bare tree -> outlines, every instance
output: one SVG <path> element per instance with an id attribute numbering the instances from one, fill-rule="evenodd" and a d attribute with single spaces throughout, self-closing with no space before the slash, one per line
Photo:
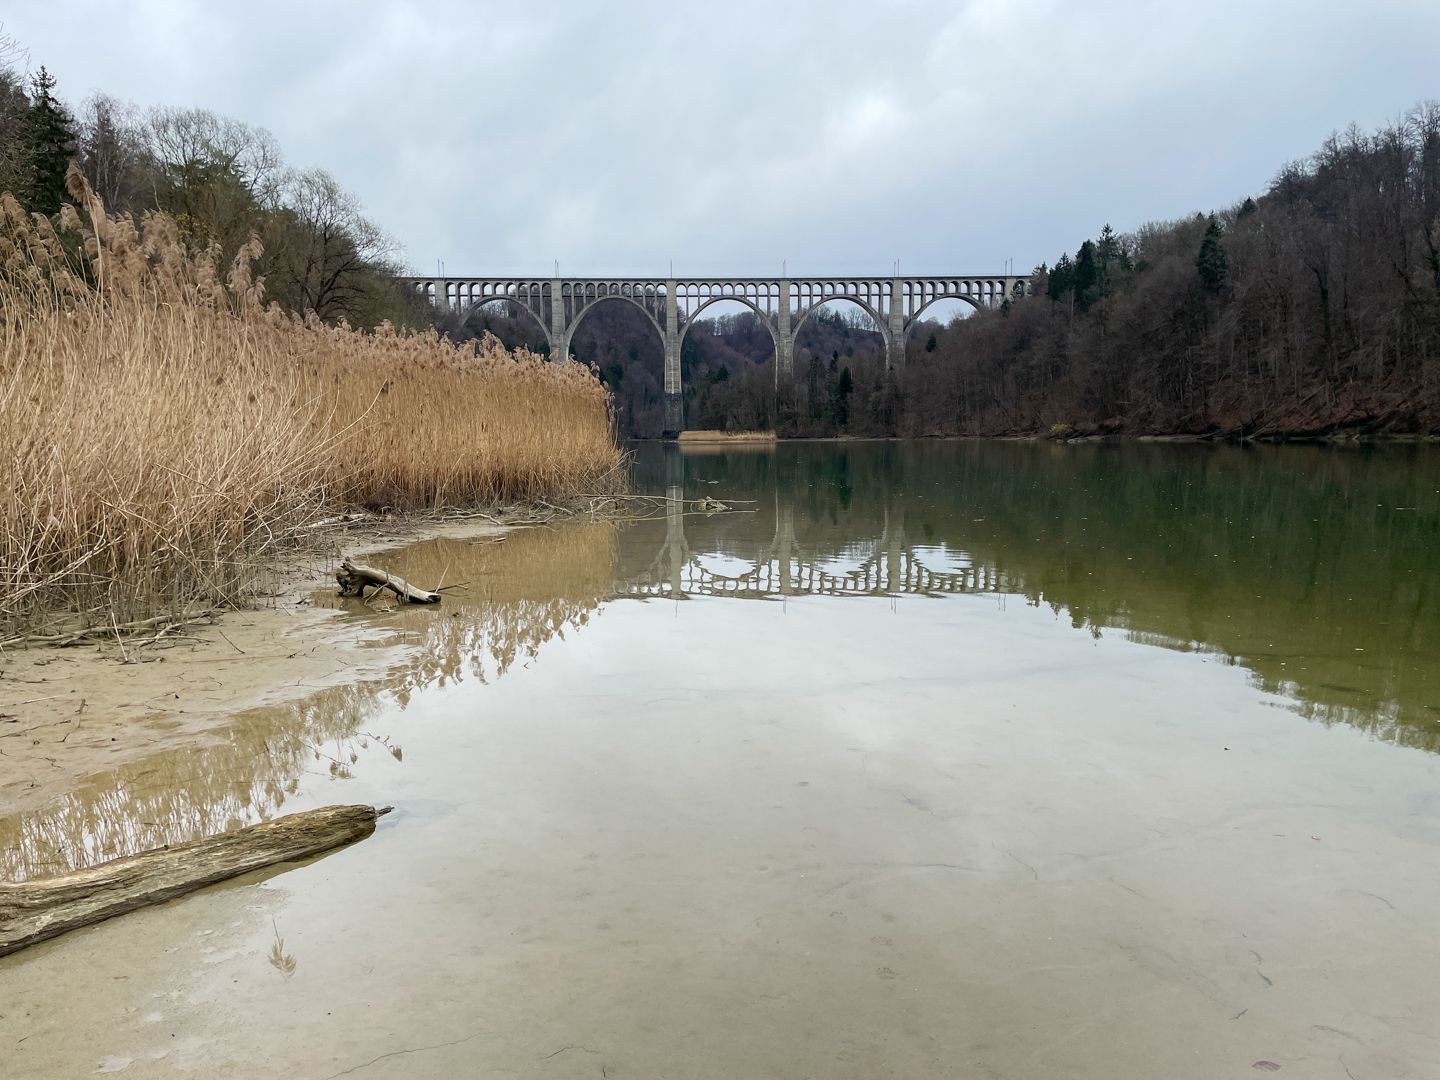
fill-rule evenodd
<path id="1" fill-rule="evenodd" d="M 78 150 L 79 164 L 91 186 L 109 209 L 115 212 L 137 213 L 149 207 L 149 194 L 154 166 L 150 157 L 143 118 L 134 106 L 97 91 L 80 106 L 77 117 L 79 129 Z"/>
<path id="2" fill-rule="evenodd" d="M 25 57 L 25 52 L 14 38 L 6 34 L 0 24 L 0 192 L 20 192 L 26 183 L 25 164 L 21 150 L 21 140 L 25 115 L 29 104 L 19 68 Z"/>
<path id="3" fill-rule="evenodd" d="M 284 159 L 277 142 L 269 131 L 202 109 L 156 108 L 147 113 L 146 126 L 150 153 L 161 170 L 184 176 L 203 170 L 220 170 L 233 175 L 250 193 L 259 206 L 269 208 L 275 204 L 284 181 Z"/>
<path id="4" fill-rule="evenodd" d="M 218 244 L 223 258 L 228 260 L 257 228 L 260 216 L 276 207 L 284 176 L 283 156 L 270 132 L 200 109 L 152 109 L 146 116 L 144 128 L 154 204 L 174 216 L 188 242 L 201 245 Z"/>
<path id="5" fill-rule="evenodd" d="M 396 250 L 394 239 L 363 215 L 359 201 L 324 170 L 316 168 L 289 172 L 280 191 L 281 207 L 267 238 L 271 245 L 272 288 L 281 294 L 282 303 L 330 322 L 343 317 L 355 321 L 361 301 Z"/>

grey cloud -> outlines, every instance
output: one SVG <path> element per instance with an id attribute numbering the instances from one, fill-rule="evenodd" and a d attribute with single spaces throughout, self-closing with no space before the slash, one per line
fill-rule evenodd
<path id="1" fill-rule="evenodd" d="M 6 28 L 57 74 L 72 99 L 96 87 L 141 104 L 195 104 L 271 129 L 294 164 L 329 168 L 425 269 L 441 257 L 452 272 L 548 272 L 554 257 L 570 272 L 661 273 L 673 257 L 678 272 L 772 272 L 784 258 L 795 271 L 881 272 L 896 258 L 912 269 L 986 271 L 1012 256 L 1018 268 L 1053 258 L 1111 220 L 1119 229 L 1227 203 L 1262 189 L 1281 162 L 1309 152 L 1334 127 L 1378 124 L 1440 90 L 1433 75 L 1440 6 L 1427 2 L 1064 3 L 1045 0 L 686 4 L 276 3 L 52 3 L 5 15 Z"/>

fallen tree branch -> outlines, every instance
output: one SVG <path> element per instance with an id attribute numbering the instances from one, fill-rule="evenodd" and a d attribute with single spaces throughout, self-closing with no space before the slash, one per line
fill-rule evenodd
<path id="1" fill-rule="evenodd" d="M 210 619 L 216 611 L 208 608 L 179 615 L 167 614 L 125 623 L 115 623 L 97 624 L 74 630 L 50 633 L 34 632 L 0 640 L 0 650 L 15 646 L 46 645 L 61 647 L 88 644 L 103 644 L 109 642 L 119 642 L 122 638 L 150 632 L 160 628 L 156 638 L 172 632 Z"/>
<path id="2" fill-rule="evenodd" d="M 0 883 L 0 956 L 120 914 L 186 894 L 210 884 L 274 864 L 306 858 L 367 837 L 374 831 L 376 819 L 391 808 L 378 809 L 365 805 L 337 805 L 291 815 L 192 842 L 155 849 L 51 878 L 19 883 Z"/>
<path id="3" fill-rule="evenodd" d="M 363 596 L 364 588 L 371 586 L 389 589 L 405 602 L 431 604 L 441 602 L 440 592 L 420 589 L 408 583 L 404 579 L 383 570 L 353 563 L 346 558 L 335 575 L 342 596 Z"/>

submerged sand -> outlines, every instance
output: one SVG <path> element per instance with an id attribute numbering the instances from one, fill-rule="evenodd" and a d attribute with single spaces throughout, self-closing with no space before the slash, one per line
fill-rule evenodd
<path id="1" fill-rule="evenodd" d="M 378 678 L 414 653 L 414 632 L 392 626 L 381 616 L 362 622 L 342 617 L 359 605 L 316 607 L 316 595 L 329 589 L 339 556 L 334 552 L 276 567 L 269 593 L 253 608 L 232 610 L 158 642 L 63 648 L 41 647 L 9 650 L 0 655 L 0 820 L 26 813 L 76 789 L 88 777 L 167 751 L 209 748 L 226 739 L 225 724 L 247 710 L 299 700 L 321 691 Z M 505 528 L 471 518 L 463 521 L 374 524 L 347 533 L 341 540 L 346 553 L 359 555 L 435 536 L 479 539 L 505 534 Z M 380 616 L 390 605 L 383 602 L 368 609 Z"/>

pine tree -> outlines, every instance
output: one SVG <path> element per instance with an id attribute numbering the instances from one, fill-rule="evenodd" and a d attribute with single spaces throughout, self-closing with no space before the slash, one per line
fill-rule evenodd
<path id="1" fill-rule="evenodd" d="M 31 81 L 31 100 L 22 132 L 22 147 L 27 173 L 23 199 L 28 210 L 49 215 L 57 213 L 66 196 L 65 175 L 75 147 L 73 120 L 67 109 L 53 94 L 56 81 L 43 66 Z"/>
<path id="2" fill-rule="evenodd" d="M 1048 280 L 1047 294 L 1053 301 L 1061 301 L 1073 286 L 1073 264 L 1068 254 L 1062 254 L 1058 260 L 1053 270 L 1049 271 Z"/>
<path id="3" fill-rule="evenodd" d="M 1228 276 L 1228 259 L 1222 243 L 1223 230 L 1212 213 L 1196 258 L 1196 266 L 1203 287 L 1212 294 L 1219 294 L 1225 286 Z"/>
<path id="4" fill-rule="evenodd" d="M 1241 217 L 1249 216 L 1257 211 L 1257 205 L 1253 198 L 1247 197 L 1241 205 L 1236 216 Z"/>
<path id="5" fill-rule="evenodd" d="M 1106 262 L 1118 259 L 1121 251 L 1120 241 L 1112 229 L 1111 225 L 1107 223 L 1102 228 L 1097 246 L 1099 257 Z"/>
<path id="6" fill-rule="evenodd" d="M 1073 285 L 1075 296 L 1076 309 L 1083 312 L 1099 296 L 1101 289 L 1101 268 L 1097 264 L 1096 247 L 1093 241 L 1086 240 L 1077 253 L 1074 266 Z"/>

